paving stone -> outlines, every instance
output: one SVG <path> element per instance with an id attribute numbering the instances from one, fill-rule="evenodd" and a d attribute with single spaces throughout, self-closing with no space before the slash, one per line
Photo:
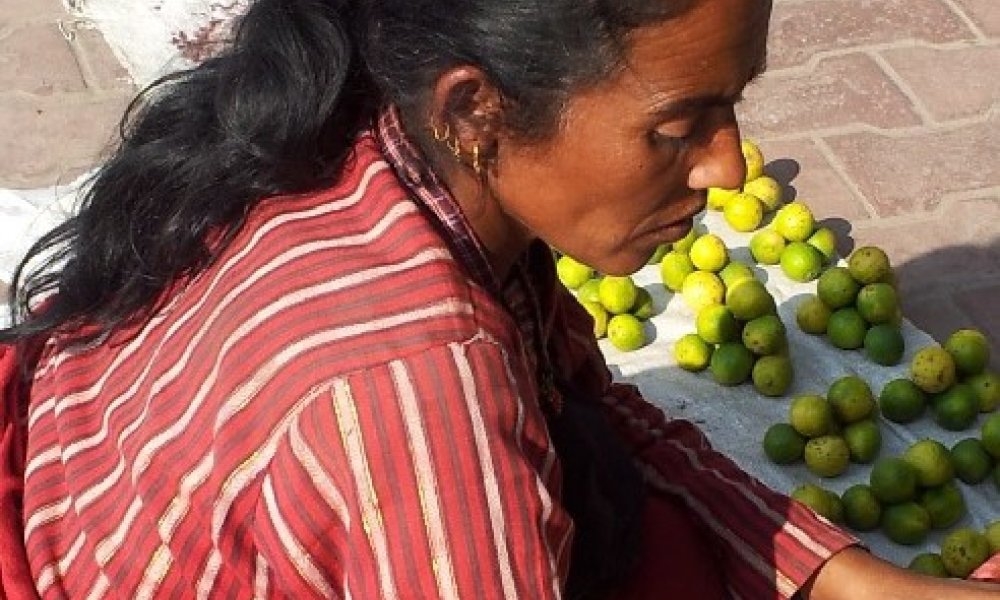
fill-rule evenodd
<path id="1" fill-rule="evenodd" d="M 882 54 L 891 67 L 899 74 L 937 121 L 947 121 L 986 113 L 1000 98 L 1000 45 L 988 46 L 977 45 L 957 48 L 940 48 L 918 47 L 886 50 Z M 962 90 L 959 95 L 954 90 Z"/>
<path id="2" fill-rule="evenodd" d="M 76 56 L 81 64 L 81 69 L 88 86 L 100 90 L 130 90 L 134 88 L 129 75 L 127 71 L 115 56 L 102 34 L 96 29 L 82 22 L 76 22 L 67 26 L 72 36 L 70 44 L 76 52 Z"/>
<path id="3" fill-rule="evenodd" d="M 37 95 L 50 95 L 54 93 L 84 90 L 85 84 L 73 52 L 54 22 L 23 24 L 0 37 L 0 90 L 18 90 Z"/>
<path id="4" fill-rule="evenodd" d="M 826 141 L 864 196 L 882 217 L 933 210 L 947 194 L 1000 186 L 1000 164 L 996 159 L 1000 154 L 1000 115 L 994 115 L 990 121 L 947 130 L 918 130 L 905 134 L 887 135 L 865 132 L 828 137 Z"/>
<path id="5" fill-rule="evenodd" d="M 996 37 L 1000 35 L 1000 4 L 995 0 L 951 0 L 962 9 L 964 13 L 987 35 Z"/>
<path id="6" fill-rule="evenodd" d="M 775 3 L 771 21 L 768 63 L 773 69 L 802 64 L 818 52 L 847 49 L 856 46 L 893 43 L 905 40 L 920 40 L 939 43 L 973 38 L 974 34 L 962 20 L 941 0 L 815 0 L 807 2 Z M 996 0 L 982 0 L 987 4 Z"/>
<path id="7" fill-rule="evenodd" d="M 741 118 L 746 127 L 762 136 L 804 132 L 860 124 L 889 129 L 920 124 L 920 119 L 910 101 L 872 58 L 862 53 L 822 60 L 811 72 L 791 71 L 768 74 L 746 88 L 741 106 Z"/>
<path id="8" fill-rule="evenodd" d="M 25 22 L 36 22 L 66 17 L 66 11 L 60 0 L 3 0 L 0 4 L 0 24 L 9 24 Z"/>

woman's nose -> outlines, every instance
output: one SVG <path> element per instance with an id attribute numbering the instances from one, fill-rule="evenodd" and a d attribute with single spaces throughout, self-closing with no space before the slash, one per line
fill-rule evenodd
<path id="1" fill-rule="evenodd" d="M 741 148 L 739 128 L 734 118 L 714 130 L 710 138 L 697 156 L 688 177 L 688 186 L 692 189 L 701 190 L 713 187 L 732 189 L 742 188 L 746 174 L 746 165 Z"/>

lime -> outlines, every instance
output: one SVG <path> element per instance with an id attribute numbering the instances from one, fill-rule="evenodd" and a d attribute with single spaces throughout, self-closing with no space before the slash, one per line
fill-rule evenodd
<path id="1" fill-rule="evenodd" d="M 783 252 L 786 248 L 787 242 L 783 236 L 773 229 L 769 228 L 765 228 L 756 232 L 752 237 L 749 243 L 749 248 L 752 256 L 757 263 L 768 265 L 774 265 L 779 263 Z"/>
<path id="2" fill-rule="evenodd" d="M 647 261 L 646 265 L 654 265 L 659 264 L 665 254 L 671 250 L 670 244 L 661 244 L 656 247 L 653 253 Z"/>
<path id="3" fill-rule="evenodd" d="M 793 378 L 793 370 L 791 361 L 787 356 L 779 355 L 761 356 L 754 364 L 751 375 L 754 388 L 763 395 L 771 397 L 776 397 L 784 395 L 790 386 Z"/>
<path id="4" fill-rule="evenodd" d="M 674 345 L 674 357 L 680 367 L 688 371 L 695 372 L 704 370 L 709 364 L 713 348 L 698 335 L 694 333 L 690 333 L 683 336 L 677 340 Z"/>
<path id="5" fill-rule="evenodd" d="M 944 565 L 949 574 L 955 577 L 964 578 L 970 574 L 990 557 L 991 551 L 989 542 L 985 535 L 971 528 L 965 527 L 954 530 L 944 537 L 941 543 L 941 554 Z"/>
<path id="6" fill-rule="evenodd" d="M 763 175 L 746 182 L 743 188 L 743 192 L 747 194 L 751 194 L 759 199 L 764 208 L 765 212 L 770 212 L 775 210 L 780 206 L 782 199 L 782 187 L 774 178 Z"/>
<path id="7" fill-rule="evenodd" d="M 883 388 L 879 396 L 879 404 L 882 415 L 888 420 L 898 423 L 908 423 L 914 421 L 922 415 L 926 407 L 927 399 L 925 393 L 908 378 L 900 378 L 888 382 Z"/>
<path id="8" fill-rule="evenodd" d="M 710 210 L 722 211 L 731 198 L 740 193 L 740 189 L 730 189 L 714 187 L 709 187 L 707 191 L 707 205 Z"/>
<path id="9" fill-rule="evenodd" d="M 943 444 L 936 440 L 928 438 L 924 438 L 913 443 L 903 452 L 902 459 L 912 466 L 916 472 L 918 485 L 925 487 L 932 487 L 939 486 L 951 481 L 954 477 L 954 467 L 950 452 Z"/>
<path id="10" fill-rule="evenodd" d="M 831 310 L 854 305 L 861 285 L 853 278 L 845 267 L 839 266 L 834 266 L 825 270 L 820 276 L 817 282 L 817 295 Z"/>
<path id="11" fill-rule="evenodd" d="M 776 354 L 784 347 L 786 339 L 786 333 L 784 325 L 778 316 L 774 314 L 767 314 L 751 320 L 746 323 L 742 332 L 742 343 L 755 354 L 760 356 Z"/>
<path id="12" fill-rule="evenodd" d="M 710 369 L 716 382 L 728 386 L 738 385 L 746 381 L 751 375 L 754 359 L 752 353 L 739 342 L 727 342 L 717 346 L 710 360 Z"/>
<path id="13" fill-rule="evenodd" d="M 805 241 L 810 245 L 816 248 L 823 255 L 825 264 L 829 264 L 833 262 L 837 256 L 836 241 L 836 234 L 829 228 L 825 227 L 821 227 L 816 229 L 810 237 Z"/>
<path id="14" fill-rule="evenodd" d="M 987 525 L 983 532 L 989 543 L 992 552 L 995 553 L 1000 552 L 1000 520 L 996 520 Z"/>
<path id="15" fill-rule="evenodd" d="M 830 514 L 827 518 L 833 522 L 842 524 L 844 521 L 844 507 L 839 495 L 830 490 L 826 490 L 829 497 L 830 507 Z"/>
<path id="16" fill-rule="evenodd" d="M 899 363 L 905 351 L 905 342 L 899 326 L 887 322 L 870 327 L 866 333 L 863 343 L 865 355 L 874 363 L 885 366 L 893 366 Z"/>
<path id="17" fill-rule="evenodd" d="M 731 197 L 726 203 L 723 210 L 725 220 L 736 232 L 748 232 L 756 230 L 763 220 L 764 206 L 760 199 L 751 194 L 740 193 Z"/>
<path id="18" fill-rule="evenodd" d="M 704 226 L 697 225 L 687 232 L 683 238 L 671 244 L 671 250 L 681 252 L 686 254 L 689 253 L 694 241 L 705 232 Z"/>
<path id="19" fill-rule="evenodd" d="M 852 375 L 847 375 L 838 379 L 831 384 L 827 393 L 827 400 L 830 404 L 838 421 L 843 424 L 852 423 L 866 418 L 874 412 L 875 404 L 872 392 L 868 384 L 862 378 Z"/>
<path id="20" fill-rule="evenodd" d="M 601 303 L 610 314 L 617 315 L 629 312 L 635 304 L 638 297 L 638 289 L 630 276 L 609 276 L 602 277 L 598 290 L 598 295 Z"/>
<path id="21" fill-rule="evenodd" d="M 729 262 L 728 250 L 724 242 L 718 235 L 707 233 L 698 237 L 694 242 L 689 253 L 692 262 L 697 269 L 714 273 L 719 271 Z"/>
<path id="22" fill-rule="evenodd" d="M 844 428 L 842 434 L 847 444 L 852 462 L 868 464 L 875 460 L 881 448 L 882 439 L 880 429 L 875 419 L 865 419 L 860 421 L 852 423 Z"/>
<path id="23" fill-rule="evenodd" d="M 817 249 L 810 245 L 799 241 L 794 241 L 789 243 L 781 253 L 780 258 L 780 266 L 785 275 L 794 281 L 802 283 L 811 281 L 820 276 L 823 266 L 823 257 Z"/>
<path id="24" fill-rule="evenodd" d="M 660 273 L 664 286 L 674 292 L 681 291 L 685 278 L 696 270 L 687 253 L 678 251 L 670 251 L 661 259 L 660 266 Z"/>
<path id="25" fill-rule="evenodd" d="M 984 448 L 995 460 L 1000 460 L 1000 413 L 994 413 L 985 420 L 981 427 L 981 440 Z"/>
<path id="26" fill-rule="evenodd" d="M 910 377 L 920 388 L 929 393 L 938 393 L 950 388 L 956 381 L 956 370 L 954 361 L 949 353 L 943 348 L 939 346 L 928 346 L 917 351 L 911 362 L 910 369 Z"/>
<path id="27" fill-rule="evenodd" d="M 563 285 L 570 289 L 576 289 L 593 277 L 594 273 L 592 268 L 566 255 L 562 255 L 556 262 L 557 277 Z"/>
<path id="28" fill-rule="evenodd" d="M 745 321 L 749 321 L 759 317 L 776 311 L 775 301 L 762 282 L 756 279 L 740 280 L 725 292 L 725 304 L 733 313 L 736 318 Z"/>
<path id="29" fill-rule="evenodd" d="M 936 529 L 946 529 L 957 523 L 967 512 L 966 504 L 960 490 L 954 482 L 949 482 L 938 486 L 926 488 L 919 493 L 918 503 L 926 509 L 930 517 L 932 527 Z"/>
<path id="30" fill-rule="evenodd" d="M 888 538 L 899 544 L 908 545 L 920 544 L 924 541 L 931 527 L 930 516 L 922 506 L 913 501 L 907 501 L 902 503 L 885 506 L 882 513 L 881 522 L 882 529 Z"/>
<path id="31" fill-rule="evenodd" d="M 637 298 L 630 311 L 635 316 L 641 320 L 647 320 L 653 316 L 655 311 L 654 301 L 650 292 L 644 288 L 638 286 L 637 291 Z"/>
<path id="32" fill-rule="evenodd" d="M 993 468 L 993 459 L 983 446 L 979 439 L 970 437 L 961 440 L 952 446 L 950 451 L 955 469 L 956 476 L 966 484 L 975 485 L 985 480 Z"/>
<path id="33" fill-rule="evenodd" d="M 1000 404 L 1000 375 L 990 370 L 987 370 L 979 374 L 974 375 L 965 380 L 965 381 L 975 392 L 979 401 L 980 412 L 986 413 L 994 411 Z"/>
<path id="34" fill-rule="evenodd" d="M 814 394 L 806 394 L 794 397 L 789 407 L 789 423 L 801 434 L 808 438 L 813 438 L 828 434 L 834 429 L 834 416 L 832 408 L 824 397 Z"/>
<path id="35" fill-rule="evenodd" d="M 825 333 L 827 329 L 831 311 L 823 301 L 817 295 L 809 295 L 802 300 L 796 309 L 796 323 L 803 332 L 816 335 Z"/>
<path id="36" fill-rule="evenodd" d="M 726 291 L 725 287 L 720 278 L 714 273 L 706 271 L 694 271 L 685 278 L 681 290 L 681 295 L 690 309 L 696 313 L 705 307 L 714 304 L 719 304 L 723 302 Z"/>
<path id="37" fill-rule="evenodd" d="M 764 158 L 762 153 L 758 146 L 752 141 L 745 139 L 741 141 L 741 148 L 746 166 L 745 182 L 749 182 L 762 176 L 764 169 Z"/>
<path id="38" fill-rule="evenodd" d="M 965 375 L 975 375 L 983 372 L 990 359 L 990 348 L 988 340 L 981 331 L 974 329 L 961 329 L 952 333 L 947 339 L 944 346 L 954 360 L 958 373 Z"/>
<path id="39" fill-rule="evenodd" d="M 772 225 L 785 239 L 791 242 L 804 242 L 813 234 L 815 227 L 815 219 L 812 212 L 806 204 L 800 201 L 794 201 L 780 208 L 775 214 Z"/>
<path id="40" fill-rule="evenodd" d="M 624 352 L 630 352 L 642 347 L 646 342 L 645 332 L 641 321 L 633 315 L 625 313 L 615 315 L 610 318 L 607 328 L 607 336 L 612 345 Z"/>
<path id="41" fill-rule="evenodd" d="M 593 329 L 595 338 L 600 339 L 606 336 L 609 319 L 609 314 L 601 303 L 582 300 L 579 302 L 591 316 L 594 322 Z"/>
<path id="42" fill-rule="evenodd" d="M 869 486 L 865 484 L 856 484 L 847 488 L 841 496 L 841 501 L 843 505 L 845 521 L 848 526 L 857 531 L 868 531 L 876 528 L 879 523 L 882 509 L 881 505 Z"/>
<path id="43" fill-rule="evenodd" d="M 852 276 L 861 284 L 866 284 L 884 281 L 890 276 L 891 268 L 888 257 L 882 249 L 874 246 L 865 246 L 854 251 L 848 259 L 848 268 Z"/>
<path id="44" fill-rule="evenodd" d="M 734 286 L 738 282 L 747 279 L 754 279 L 754 274 L 753 269 L 745 263 L 740 261 L 732 260 L 717 274 L 723 282 L 727 289 Z"/>
<path id="45" fill-rule="evenodd" d="M 696 315 L 696 330 L 699 336 L 706 342 L 715 344 L 737 340 L 740 334 L 739 329 L 740 325 L 732 313 L 726 306 L 719 304 L 712 304 L 701 309 Z"/>
<path id="46" fill-rule="evenodd" d="M 835 347 L 846 350 L 862 348 L 868 325 L 854 307 L 845 307 L 836 310 L 832 313 L 828 322 L 827 333 L 828 339 Z"/>
<path id="47" fill-rule="evenodd" d="M 907 567 L 910 570 L 933 577 L 946 578 L 950 577 L 945 567 L 940 554 L 932 552 L 925 552 L 917 555 L 911 560 Z"/>
<path id="48" fill-rule="evenodd" d="M 791 464 L 802 459 L 806 441 L 789 423 L 775 423 L 768 428 L 763 439 L 763 448 L 766 455 L 772 462 L 781 465 Z"/>
<path id="49" fill-rule="evenodd" d="M 876 324 L 889 323 L 895 316 L 900 308 L 895 288 L 886 283 L 877 282 L 864 285 L 857 294 L 856 306 L 860 314 L 869 324 Z"/>
<path id="50" fill-rule="evenodd" d="M 832 521 L 835 518 L 836 508 L 833 503 L 834 495 L 827 490 L 815 484 L 809 483 L 804 483 L 793 489 L 790 495 L 791 498 L 803 504 L 818 514 Z"/>
<path id="51" fill-rule="evenodd" d="M 578 300 L 582 301 L 600 303 L 599 288 L 601 278 L 596 277 L 590 279 L 579 287 L 576 291 Z"/>
<path id="52" fill-rule="evenodd" d="M 978 401 L 972 389 L 967 384 L 957 384 L 931 399 L 931 405 L 932 413 L 936 422 L 945 429 L 952 431 L 961 431 L 971 427 L 978 415 Z"/>
<path id="53" fill-rule="evenodd" d="M 917 474 L 911 465 L 899 457 L 887 457 L 876 460 L 869 474 L 869 483 L 875 496 L 884 504 L 892 504 L 909 501 L 915 497 L 917 488 Z"/>

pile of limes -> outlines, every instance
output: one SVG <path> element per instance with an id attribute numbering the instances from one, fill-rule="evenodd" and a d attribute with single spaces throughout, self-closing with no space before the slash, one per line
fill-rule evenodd
<path id="1" fill-rule="evenodd" d="M 749 247 L 751 254 L 756 262 L 767 265 L 779 265 L 783 273 L 791 280 L 802 283 L 813 281 L 822 273 L 825 266 L 836 259 L 836 237 L 833 231 L 825 227 L 818 227 L 811 209 L 804 202 L 796 201 L 785 205 L 776 212 L 769 226 L 756 232 L 750 240 Z"/>
<path id="2" fill-rule="evenodd" d="M 968 527 L 959 528 L 946 535 L 940 544 L 940 553 L 926 552 L 916 555 L 908 565 L 909 569 L 932 576 L 966 578 L 991 556 L 1000 552 L 1000 520 L 988 524 L 982 532 Z"/>
<path id="3" fill-rule="evenodd" d="M 724 219 L 737 232 L 750 232 L 759 228 L 766 215 L 778 209 L 782 202 L 782 187 L 776 180 L 764 173 L 764 158 L 760 149 L 752 140 L 741 140 L 741 145 L 746 167 L 746 176 L 744 185 L 739 189 L 709 188 L 707 196 L 707 202 L 709 209 L 723 212 Z"/>

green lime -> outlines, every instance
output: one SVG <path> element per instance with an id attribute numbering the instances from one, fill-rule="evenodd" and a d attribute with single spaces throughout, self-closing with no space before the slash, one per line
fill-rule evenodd
<path id="1" fill-rule="evenodd" d="M 941 554 L 944 565 L 949 574 L 954 577 L 965 578 L 989 558 L 991 554 L 989 541 L 983 534 L 971 528 L 965 527 L 950 532 L 941 542 Z"/>
<path id="2" fill-rule="evenodd" d="M 788 423 L 775 423 L 768 428 L 763 439 L 763 448 L 766 455 L 772 462 L 781 465 L 791 464 L 802 459 L 805 447 L 806 439 L 802 436 Z"/>
<path id="3" fill-rule="evenodd" d="M 986 337 L 981 331 L 974 329 L 961 329 L 952 333 L 945 342 L 944 347 L 952 357 L 955 363 L 957 372 L 963 375 L 975 375 L 983 372 L 990 359 L 990 346 Z"/>
<path id="4" fill-rule="evenodd" d="M 878 282 L 864 285 L 857 294 L 856 307 L 863 318 L 869 323 L 874 325 L 891 322 L 900 308 L 896 291 L 890 284 Z"/>
<path id="5" fill-rule="evenodd" d="M 888 382 L 883 388 L 879 397 L 879 404 L 882 415 L 889 420 L 900 424 L 912 422 L 921 416 L 925 410 L 927 402 L 926 394 L 914 383 L 909 378 L 900 378 Z"/>
<path id="6" fill-rule="evenodd" d="M 644 288 L 638 286 L 636 300 L 630 311 L 635 316 L 641 320 L 648 320 L 655 314 L 655 305 L 651 293 Z"/>
<path id="7" fill-rule="evenodd" d="M 582 285 L 576 290 L 578 300 L 589 302 L 600 303 L 599 288 L 601 277 L 595 277 L 590 279 Z"/>
<path id="8" fill-rule="evenodd" d="M 804 242 L 813 234 L 815 227 L 815 219 L 813 214 L 806 204 L 800 201 L 794 201 L 780 208 L 775 214 L 772 225 L 785 239 L 791 242 Z"/>
<path id="9" fill-rule="evenodd" d="M 556 262 L 557 277 L 567 288 L 575 290 L 593 277 L 594 273 L 592 268 L 566 255 L 562 255 Z"/>
<path id="10" fill-rule="evenodd" d="M 975 392 L 979 400 L 980 412 L 985 413 L 991 412 L 997 409 L 1000 404 L 1000 375 L 990 370 L 987 370 L 979 374 L 974 375 L 965 380 L 965 381 Z"/>
<path id="11" fill-rule="evenodd" d="M 739 342 L 727 342 L 717 346 L 710 360 L 710 369 L 716 382 L 728 386 L 738 385 L 750 378 L 754 361 L 753 354 Z"/>
<path id="12" fill-rule="evenodd" d="M 787 244 L 780 256 L 780 266 L 786 276 L 794 281 L 802 283 L 811 281 L 820 276 L 823 268 L 823 256 L 816 248 L 804 242 L 794 241 Z"/>
<path id="13" fill-rule="evenodd" d="M 707 205 L 710 210 L 722 211 L 731 198 L 740 193 L 741 189 L 730 189 L 714 187 L 709 187 L 707 191 Z"/>
<path id="14" fill-rule="evenodd" d="M 694 241 L 699 237 L 705 233 L 705 229 L 702 225 L 693 226 L 684 237 L 679 240 L 672 243 L 671 248 L 672 251 L 677 251 L 685 254 L 689 253 Z"/>
<path id="15" fill-rule="evenodd" d="M 824 397 L 814 394 L 804 394 L 794 398 L 789 406 L 789 423 L 801 434 L 808 438 L 818 437 L 829 433 L 834 430 L 835 423 L 833 409 Z"/>
<path id="16" fill-rule="evenodd" d="M 836 241 L 836 235 L 830 228 L 822 227 L 815 230 L 813 234 L 807 239 L 807 243 L 819 250 L 823 257 L 825 265 L 833 262 L 837 256 Z"/>
<path id="17" fill-rule="evenodd" d="M 841 501 L 844 507 L 844 515 L 846 524 L 853 529 L 859 531 L 869 531 L 875 529 L 879 523 L 882 509 L 880 503 L 873 493 L 870 486 L 863 484 L 856 484 L 847 488 L 841 496 Z"/>
<path id="18" fill-rule="evenodd" d="M 799 327 L 803 332 L 815 335 L 826 333 L 830 317 L 832 313 L 825 303 L 816 295 L 809 295 L 799 303 L 796 309 L 796 321 Z"/>
<path id="19" fill-rule="evenodd" d="M 983 423 L 981 427 L 981 434 L 980 438 L 984 448 L 994 459 L 1000 460 L 1000 413 L 994 413 L 987 418 Z"/>
<path id="20" fill-rule="evenodd" d="M 741 149 L 743 154 L 746 167 L 745 182 L 750 182 L 762 176 L 764 172 L 764 158 L 760 149 L 757 144 L 750 140 L 745 139 L 741 141 Z"/>
<path id="21" fill-rule="evenodd" d="M 893 366 L 899 363 L 905 351 L 905 342 L 900 329 L 896 324 L 884 323 L 870 327 L 866 333 L 863 343 L 865 355 L 874 363 L 885 366 Z"/>
<path id="22" fill-rule="evenodd" d="M 978 400 L 973 390 L 967 384 L 961 383 L 953 386 L 931 399 L 931 407 L 934 420 L 943 428 L 952 431 L 962 431 L 970 427 L 975 421 L 979 413 Z"/>
<path id="23" fill-rule="evenodd" d="M 776 311 L 775 301 L 762 282 L 756 279 L 739 280 L 735 285 L 726 290 L 725 297 L 725 303 L 739 320 L 748 321 Z"/>
<path id="24" fill-rule="evenodd" d="M 646 338 L 642 323 L 640 320 L 633 315 L 625 313 L 612 316 L 608 322 L 607 333 L 608 340 L 618 349 L 624 352 L 628 352 L 636 350 L 646 344 Z"/>
<path id="25" fill-rule="evenodd" d="M 717 274 L 723 282 L 727 289 L 731 288 L 737 283 L 742 280 L 755 278 L 753 270 L 750 266 L 743 262 L 735 260 L 732 260 Z"/>
<path id="26" fill-rule="evenodd" d="M 877 282 L 884 281 L 890 276 L 891 268 L 888 257 L 882 249 L 874 246 L 865 246 L 854 251 L 848 259 L 848 269 L 855 280 L 864 285 Z"/>
<path id="27" fill-rule="evenodd" d="M 753 366 L 751 377 L 755 389 L 763 395 L 771 397 L 783 396 L 790 387 L 794 374 L 791 360 L 787 356 L 781 355 L 771 355 L 758 358 Z"/>
<path id="28" fill-rule="evenodd" d="M 695 314 L 703 308 L 710 305 L 723 303 L 726 292 L 725 286 L 716 274 L 708 271 L 694 271 L 685 278 L 681 290 L 682 297 L 687 305 Z"/>
<path id="29" fill-rule="evenodd" d="M 834 266 L 825 270 L 819 277 L 817 283 L 817 295 L 831 310 L 854 305 L 861 287 L 859 283 L 853 278 L 845 267 L 839 266 Z"/>
<path id="30" fill-rule="evenodd" d="M 989 543 L 992 552 L 995 553 L 1000 552 L 1000 520 L 996 520 L 987 525 L 983 532 Z"/>
<path id="31" fill-rule="evenodd" d="M 945 567 L 940 554 L 932 552 L 925 552 L 917 555 L 911 560 L 907 567 L 910 570 L 933 577 L 946 578 L 950 577 Z"/>
<path id="32" fill-rule="evenodd" d="M 941 485 L 924 489 L 919 494 L 918 503 L 926 509 L 931 519 L 931 526 L 936 529 L 945 529 L 954 525 L 965 515 L 967 511 L 965 502 L 961 492 L 955 482 L 948 482 Z"/>
<path id="33" fill-rule="evenodd" d="M 917 474 L 911 465 L 899 457 L 887 457 L 876 460 L 869 474 L 869 483 L 875 496 L 884 504 L 894 504 L 911 500 L 915 497 L 917 489 Z"/>
<path id="34" fill-rule="evenodd" d="M 845 307 L 836 310 L 832 313 L 828 322 L 827 337 L 835 347 L 846 350 L 858 349 L 863 346 L 864 338 L 867 333 L 868 324 L 854 307 Z"/>
<path id="35" fill-rule="evenodd" d="M 942 485 L 953 480 L 955 471 L 949 449 L 937 440 L 925 438 L 916 441 L 905 450 L 902 456 L 903 460 L 912 466 L 916 472 L 918 485 L 925 487 L 933 487 Z"/>
<path id="36" fill-rule="evenodd" d="M 714 273 L 719 271 L 728 263 L 729 259 L 728 250 L 724 242 L 718 235 L 707 233 L 698 237 L 694 242 L 689 253 L 692 262 L 698 270 L 713 272 Z"/>
<path id="37" fill-rule="evenodd" d="M 850 424 L 844 428 L 842 434 L 848 446 L 852 462 L 867 464 L 875 460 L 881 448 L 882 439 L 880 429 L 875 419 L 865 419 Z"/>
<path id="38" fill-rule="evenodd" d="M 954 361 L 949 353 L 943 348 L 939 346 L 929 346 L 918 350 L 911 361 L 910 370 L 910 377 L 920 388 L 929 393 L 939 393 L 951 387 L 956 382 L 956 370 Z"/>
<path id="39" fill-rule="evenodd" d="M 852 375 L 847 375 L 836 380 L 830 385 L 826 397 L 833 409 L 835 416 L 840 423 L 845 424 L 852 423 L 867 418 L 874 412 L 875 406 L 874 396 L 867 382 L 859 377 Z"/>
<path id="40" fill-rule="evenodd" d="M 749 249 L 754 260 L 758 263 L 768 265 L 774 265 L 779 263 L 782 255 L 787 245 L 786 239 L 773 229 L 765 228 L 758 231 L 753 235 L 749 243 Z"/>
<path id="41" fill-rule="evenodd" d="M 665 287 L 674 292 L 680 292 L 686 277 L 696 270 L 687 253 L 676 251 L 670 251 L 661 259 L 660 266 L 661 279 Z"/>
<path id="42" fill-rule="evenodd" d="M 616 315 L 628 313 L 635 304 L 638 297 L 638 288 L 630 276 L 609 276 L 602 277 L 598 289 L 598 293 L 601 303 L 609 313 Z"/>
<path id="43" fill-rule="evenodd" d="M 731 197 L 726 203 L 723 209 L 724 219 L 736 232 L 748 232 L 756 230 L 762 222 L 764 213 L 764 206 L 760 199 L 751 194 L 740 193 Z"/>
<path id="44" fill-rule="evenodd" d="M 674 345 L 674 356 L 678 366 L 688 371 L 695 372 L 701 371 L 708 367 L 712 353 L 712 347 L 698 335 L 694 333 L 690 333 L 683 336 L 677 340 Z"/>
<path id="45" fill-rule="evenodd" d="M 823 488 L 815 484 L 809 483 L 803 483 L 791 491 L 790 497 L 806 506 L 818 514 L 832 521 L 836 515 L 836 508 L 833 503 L 834 494 Z"/>
<path id="46" fill-rule="evenodd" d="M 701 309 L 696 315 L 696 330 L 699 336 L 708 343 L 716 344 L 724 342 L 736 341 L 740 335 L 740 325 L 728 307 L 720 304 L 712 304 Z"/>
<path id="47" fill-rule="evenodd" d="M 781 205 L 782 199 L 782 187 L 774 178 L 764 175 L 758 177 L 746 182 L 743 188 L 743 193 L 755 195 L 761 202 L 766 213 L 776 210 Z"/>
<path id="48" fill-rule="evenodd" d="M 601 339 L 607 334 L 607 330 L 609 319 L 609 314 L 601 303 L 582 300 L 579 302 L 591 316 L 594 321 L 593 331 L 596 339 Z"/>
<path id="49" fill-rule="evenodd" d="M 985 480 L 993 468 L 993 459 L 983 446 L 979 439 L 970 437 L 961 440 L 952 446 L 950 451 L 955 469 L 956 476 L 966 484 L 975 485 Z"/>
<path id="50" fill-rule="evenodd" d="M 751 320 L 745 324 L 742 333 L 742 343 L 755 354 L 759 356 L 776 354 L 784 347 L 786 340 L 786 333 L 784 325 L 778 316 L 774 314 L 767 314 Z"/>
<path id="51" fill-rule="evenodd" d="M 829 497 L 830 505 L 830 514 L 827 518 L 834 523 L 843 524 L 844 522 L 844 507 L 842 502 L 840 496 L 831 490 L 826 490 Z"/>
<path id="52" fill-rule="evenodd" d="M 930 516 L 922 506 L 912 501 L 906 501 L 901 503 L 884 506 L 881 519 L 881 526 L 883 531 L 890 540 L 903 545 L 915 545 L 923 542 L 931 528 L 931 521 Z"/>
<path id="53" fill-rule="evenodd" d="M 654 265 L 659 264 L 665 254 L 671 250 L 670 244 L 661 244 L 656 247 L 653 253 L 647 261 L 646 265 Z"/>

